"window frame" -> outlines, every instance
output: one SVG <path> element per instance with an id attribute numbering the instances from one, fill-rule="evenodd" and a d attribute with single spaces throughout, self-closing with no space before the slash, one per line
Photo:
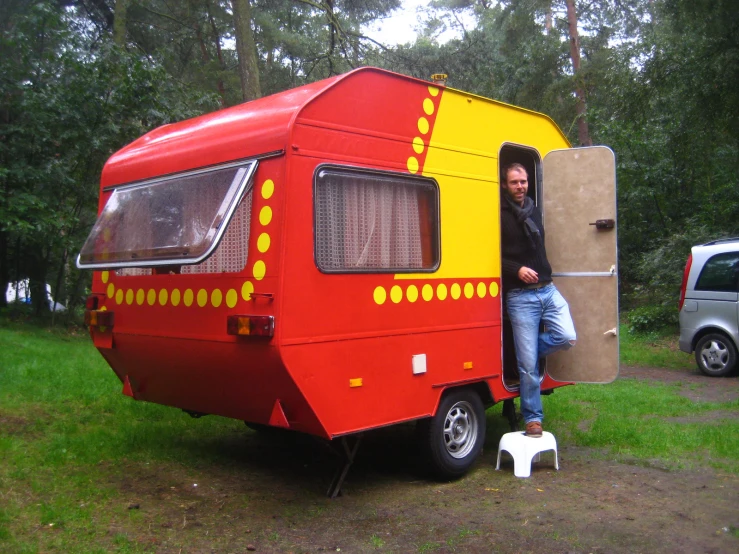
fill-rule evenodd
<path id="1" fill-rule="evenodd" d="M 371 168 L 331 163 L 320 163 L 314 170 L 312 195 L 313 213 L 313 257 L 315 266 L 321 273 L 328 274 L 400 274 L 433 273 L 439 270 L 442 258 L 440 206 L 440 189 L 437 181 L 433 177 L 419 176 L 401 172 L 382 170 Z M 432 189 L 435 202 L 431 221 L 434 226 L 432 236 L 432 253 L 435 259 L 433 265 L 427 268 L 351 268 L 329 269 L 321 267 L 317 258 L 318 246 L 317 219 L 317 190 L 319 186 L 319 174 L 325 170 L 342 172 L 351 175 L 363 175 L 387 177 L 422 184 Z"/>
<path id="2" fill-rule="evenodd" d="M 138 188 L 148 187 L 178 179 L 186 178 L 231 168 L 241 168 L 245 169 L 237 185 L 235 180 L 240 177 L 237 169 L 228 191 L 235 188 L 231 201 L 225 211 L 216 213 L 216 218 L 220 217 L 220 221 L 217 225 L 215 233 L 208 247 L 203 253 L 195 257 L 165 257 L 155 260 L 150 259 L 138 261 L 134 258 L 128 260 L 111 262 L 105 261 L 86 263 L 81 260 L 81 251 L 78 255 L 76 264 L 79 269 L 100 270 L 127 268 L 151 268 L 176 265 L 195 265 L 202 262 L 212 255 L 220 243 L 233 216 L 246 194 L 250 191 L 254 184 L 254 178 L 259 162 L 259 157 L 236 161 L 158 177 L 141 181 L 121 184 L 103 188 L 103 192 L 112 192 L 96 219 L 96 225 L 108 204 L 117 191 L 125 191 Z M 92 229 L 85 242 L 91 238 Z"/>

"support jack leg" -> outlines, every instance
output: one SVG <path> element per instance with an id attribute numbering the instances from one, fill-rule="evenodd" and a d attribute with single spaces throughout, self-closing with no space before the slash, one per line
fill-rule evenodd
<path id="1" fill-rule="evenodd" d="M 508 399 L 503 401 L 502 415 L 507 418 L 511 432 L 519 431 L 518 419 L 515 406 L 514 399 Z"/>
<path id="2" fill-rule="evenodd" d="M 346 476 L 353 462 L 362 439 L 363 435 L 359 434 L 354 437 L 342 437 L 340 440 L 341 444 L 341 449 L 331 449 L 342 459 L 343 465 L 338 468 L 331 483 L 327 492 L 327 496 L 332 499 L 341 494 L 341 487 Z M 353 444 L 350 443 L 353 438 Z"/>

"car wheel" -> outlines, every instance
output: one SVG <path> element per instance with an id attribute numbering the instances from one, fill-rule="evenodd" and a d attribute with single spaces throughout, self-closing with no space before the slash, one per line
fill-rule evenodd
<path id="1" fill-rule="evenodd" d="M 737 356 L 736 348 L 732 341 L 724 335 L 717 333 L 710 333 L 700 338 L 696 345 L 695 352 L 696 361 L 699 368 L 705 375 L 715 377 L 727 375 L 732 372 L 736 364 Z"/>
<path id="2" fill-rule="evenodd" d="M 486 428 L 485 411 L 479 395 L 471 389 L 460 389 L 449 393 L 444 396 L 434 417 L 419 422 L 418 429 L 423 448 L 432 471 L 437 477 L 444 479 L 452 479 L 460 477 L 468 471 L 480 453 L 485 439 Z"/>

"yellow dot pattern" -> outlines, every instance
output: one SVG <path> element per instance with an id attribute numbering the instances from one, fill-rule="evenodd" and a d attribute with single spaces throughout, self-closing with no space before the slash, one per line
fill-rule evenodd
<path id="1" fill-rule="evenodd" d="M 258 260 L 253 267 L 253 275 L 256 280 L 262 280 L 266 273 L 266 266 L 263 260 Z"/>
<path id="2" fill-rule="evenodd" d="M 379 286 L 375 288 L 373 295 L 375 301 L 379 306 L 385 303 L 387 296 L 387 294 L 384 287 Z"/>
<path id="3" fill-rule="evenodd" d="M 259 252 L 264 253 L 269 249 L 270 243 L 270 236 L 266 233 L 261 233 L 257 241 L 257 247 Z"/>
<path id="4" fill-rule="evenodd" d="M 403 299 L 403 291 L 401 287 L 396 285 L 391 288 L 390 295 L 392 301 L 397 304 L 398 303 Z"/>
<path id="5" fill-rule="evenodd" d="M 464 294 L 467 299 L 471 299 L 474 294 L 474 287 L 471 282 L 470 284 L 469 282 L 464 285 Z"/>
<path id="6" fill-rule="evenodd" d="M 406 298 L 407 298 L 409 302 L 413 303 L 414 302 L 418 299 L 418 290 L 416 286 L 414 285 L 410 285 L 406 290 Z"/>
<path id="7" fill-rule="evenodd" d="M 454 283 L 450 288 L 450 294 L 452 298 L 452 299 L 456 300 L 460 298 L 461 292 L 461 288 L 459 284 L 458 283 Z"/>
<path id="8" fill-rule="evenodd" d="M 243 300 L 247 301 L 251 300 L 251 293 L 254 292 L 254 286 L 250 281 L 246 281 L 242 286 L 241 293 Z"/>
<path id="9" fill-rule="evenodd" d="M 186 307 L 196 305 L 204 308 L 209 304 L 216 309 L 225 303 L 228 308 L 235 308 L 239 302 L 239 297 L 245 301 L 251 300 L 254 286 L 250 279 L 243 283 L 239 292 L 238 288 L 231 288 L 226 291 L 216 288 L 212 290 L 198 289 L 196 294 L 192 289 L 187 289 L 182 292 L 177 288 L 170 290 L 166 288 L 154 289 L 131 289 L 117 288 L 113 280 L 115 273 L 103 271 L 100 278 L 105 286 L 106 296 L 117 304 L 123 304 L 143 306 L 145 303 L 150 306 L 156 305 L 177 307 L 181 304 Z M 271 246 L 271 235 L 266 230 L 258 235 L 257 250 L 264 255 Z M 252 275 L 255 280 L 262 280 L 266 275 L 267 270 L 265 261 L 257 259 L 252 266 Z M 260 192 L 263 199 L 268 200 L 274 196 L 275 184 L 270 178 L 262 183 Z M 272 208 L 268 205 L 262 207 L 259 213 L 259 222 L 265 228 L 271 223 L 273 216 Z M 375 301 L 379 304 L 386 302 L 387 294 L 383 287 L 377 287 L 374 294 Z M 393 298 L 396 303 L 402 301 L 405 292 L 399 287 L 394 287 Z M 412 291 L 406 291 L 407 298 L 414 302 L 418 296 L 418 289 L 414 286 Z M 416 141 L 421 145 L 413 147 L 424 149 L 423 142 L 420 138 Z"/>
<path id="10" fill-rule="evenodd" d="M 406 164 L 409 173 L 414 174 L 418 173 L 420 167 L 420 163 L 417 156 L 423 154 L 427 147 L 427 143 L 422 136 L 428 134 L 430 130 L 430 123 L 426 116 L 432 116 L 436 109 L 434 102 L 429 96 L 422 101 L 422 110 L 425 115 L 419 118 L 417 124 L 418 130 L 421 136 L 417 136 L 412 139 L 411 146 L 414 153 L 408 157 Z M 439 93 L 439 89 L 435 87 L 428 87 L 428 92 L 431 97 L 436 97 Z"/>
<path id="11" fill-rule="evenodd" d="M 425 284 L 421 287 L 420 296 L 424 301 L 429 302 L 435 299 L 442 301 L 449 296 L 456 301 L 463 296 L 468 299 L 476 299 L 475 293 L 481 300 L 489 295 L 494 298 L 498 296 L 500 288 L 497 282 L 481 282 L 452 283 L 449 287 L 444 283 L 438 283 L 435 288 L 432 284 Z M 398 304 L 402 302 L 404 298 L 412 304 L 419 299 L 419 285 L 411 284 L 404 288 L 396 284 L 390 289 L 389 296 L 393 303 Z M 378 305 L 384 305 L 388 296 L 386 288 L 378 285 L 373 291 L 373 300 Z"/>
<path id="12" fill-rule="evenodd" d="M 238 294 L 235 289 L 231 289 L 227 292 L 226 297 L 226 305 L 230 308 L 234 308 L 236 305 L 238 301 Z"/>
<path id="13" fill-rule="evenodd" d="M 422 291 L 422 296 L 425 301 L 429 301 L 433 299 L 433 287 L 429 284 L 427 284 L 423 286 Z"/>

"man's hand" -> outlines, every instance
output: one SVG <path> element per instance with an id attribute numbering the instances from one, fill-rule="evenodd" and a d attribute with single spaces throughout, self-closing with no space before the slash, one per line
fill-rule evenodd
<path id="1" fill-rule="evenodd" d="M 534 284 L 538 282 L 538 273 L 532 269 L 522 265 L 518 272 L 518 278 L 525 283 L 530 284 Z"/>

